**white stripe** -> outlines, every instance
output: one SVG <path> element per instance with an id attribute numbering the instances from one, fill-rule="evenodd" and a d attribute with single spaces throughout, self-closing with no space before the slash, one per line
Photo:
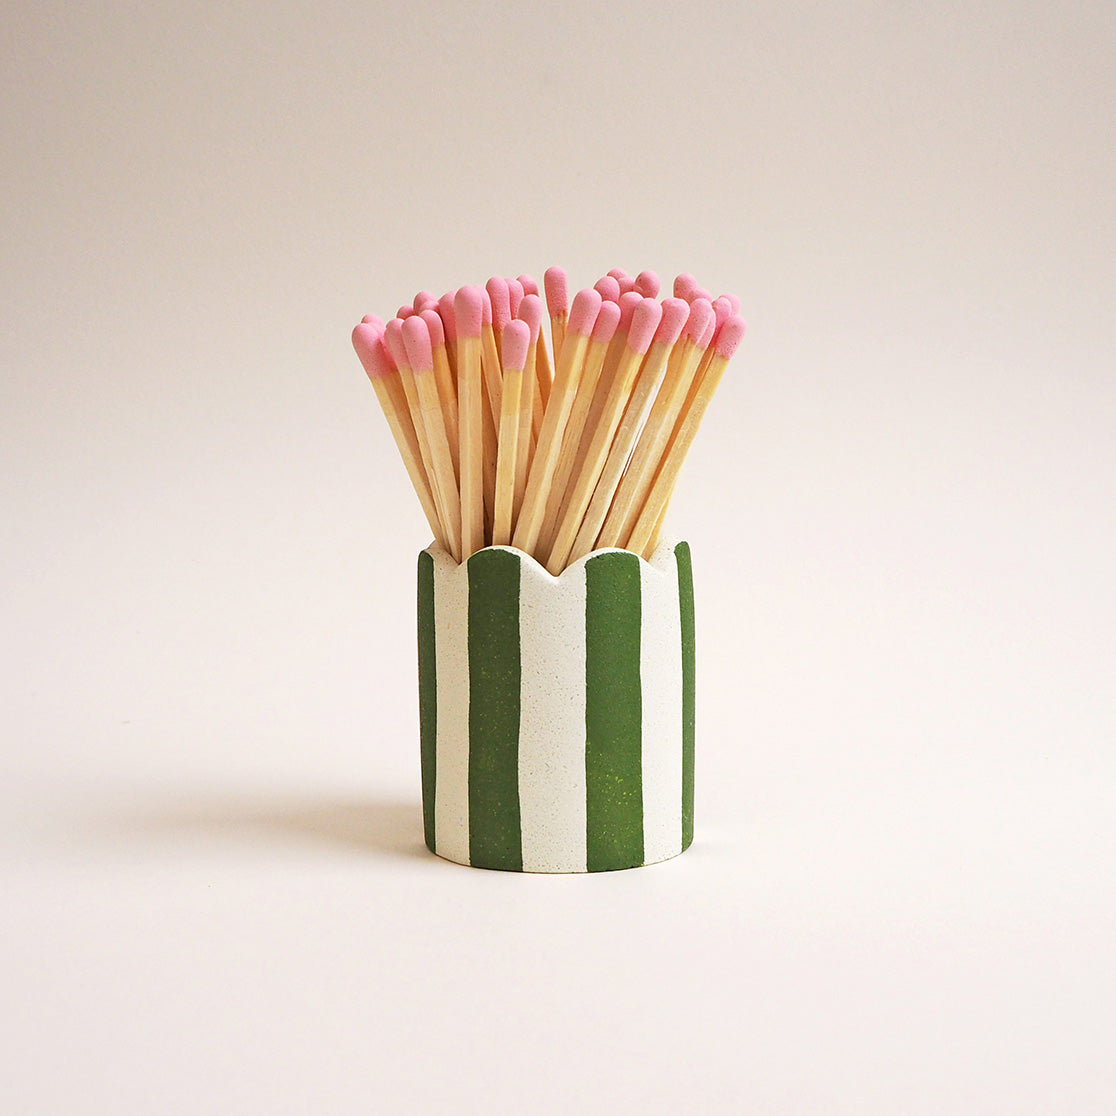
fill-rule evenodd
<path id="1" fill-rule="evenodd" d="M 437 855 L 459 863 L 469 864 L 469 805 L 468 782 L 469 752 L 468 583 L 466 563 L 456 565 L 448 554 L 436 548 L 431 551 L 434 557 L 437 711 L 435 812 L 435 842 Z"/>
<path id="2" fill-rule="evenodd" d="M 523 870 L 536 872 L 584 872 L 586 868 L 585 669 L 585 560 L 575 564 L 556 578 L 525 554 L 521 560 L 520 611 L 521 691 L 518 783 L 520 798 Z"/>
<path id="3" fill-rule="evenodd" d="M 645 863 L 653 863 L 680 854 L 682 842 L 682 672 L 680 614 L 677 571 L 672 544 L 660 544 L 650 564 L 641 562 L 641 615 L 642 769 Z"/>

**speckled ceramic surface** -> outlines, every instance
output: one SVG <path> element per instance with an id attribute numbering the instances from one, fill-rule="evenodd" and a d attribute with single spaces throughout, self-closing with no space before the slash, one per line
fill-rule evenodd
<path id="1" fill-rule="evenodd" d="M 649 563 L 622 549 L 593 552 L 554 577 L 531 557 L 511 547 L 486 547 L 460 566 L 435 544 L 419 557 L 419 667 L 425 843 L 441 857 L 472 866 L 535 872 L 587 872 L 632 867 L 678 856 L 692 841 L 694 708 L 693 596 L 689 545 L 663 542 Z"/>

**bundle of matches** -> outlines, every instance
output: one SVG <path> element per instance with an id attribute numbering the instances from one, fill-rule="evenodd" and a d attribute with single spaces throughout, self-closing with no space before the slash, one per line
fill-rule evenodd
<path id="1" fill-rule="evenodd" d="M 533 556 L 554 575 L 596 549 L 615 547 L 650 558 L 682 465 L 710 401 L 745 330 L 735 295 L 710 296 L 689 274 L 676 277 L 672 296 L 659 300 L 659 278 L 648 270 L 633 278 L 617 268 L 569 301 L 566 274 L 552 267 L 543 276 L 553 361 L 542 328 L 545 307 L 532 278 L 491 278 L 484 288 L 469 285 L 438 298 L 424 290 L 387 323 L 368 315 L 353 332 L 354 347 L 373 385 L 436 542 L 459 563 L 486 546 L 513 546 Z"/>

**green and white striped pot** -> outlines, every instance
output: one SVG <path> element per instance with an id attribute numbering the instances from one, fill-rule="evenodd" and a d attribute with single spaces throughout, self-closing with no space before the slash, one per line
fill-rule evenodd
<path id="1" fill-rule="evenodd" d="M 530 556 L 511 547 L 486 547 L 459 565 L 436 544 L 418 556 L 418 606 L 421 757 L 425 841 L 433 853 L 455 862 L 478 867 L 529 872 L 584 872 L 628 868 L 672 858 L 690 846 L 693 834 L 694 710 L 694 618 L 690 551 L 686 542 L 660 544 L 650 563 L 622 549 L 593 552 L 555 578 Z"/>

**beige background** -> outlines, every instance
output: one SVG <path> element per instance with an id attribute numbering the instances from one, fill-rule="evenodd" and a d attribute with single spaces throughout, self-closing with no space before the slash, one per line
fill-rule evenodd
<path id="1" fill-rule="evenodd" d="M 0 1108 L 9 1113 L 396 1113 L 1109 1114 L 1116 1105 L 1116 897 L 1113 514 L 1116 491 L 1116 8 L 1110 3 L 841 3 L 696 5 L 6 4 L 3 13 L 0 350 L 2 611 Z M 420 851 L 414 658 L 414 562 L 426 529 L 348 338 L 363 312 L 389 313 L 414 294 L 557 263 L 586 285 L 612 266 L 694 272 L 707 287 L 739 293 L 750 327 L 676 497 L 672 529 L 694 545 L 699 632 L 698 840 L 680 861 L 606 878 L 523 878 L 458 869 Z"/>

